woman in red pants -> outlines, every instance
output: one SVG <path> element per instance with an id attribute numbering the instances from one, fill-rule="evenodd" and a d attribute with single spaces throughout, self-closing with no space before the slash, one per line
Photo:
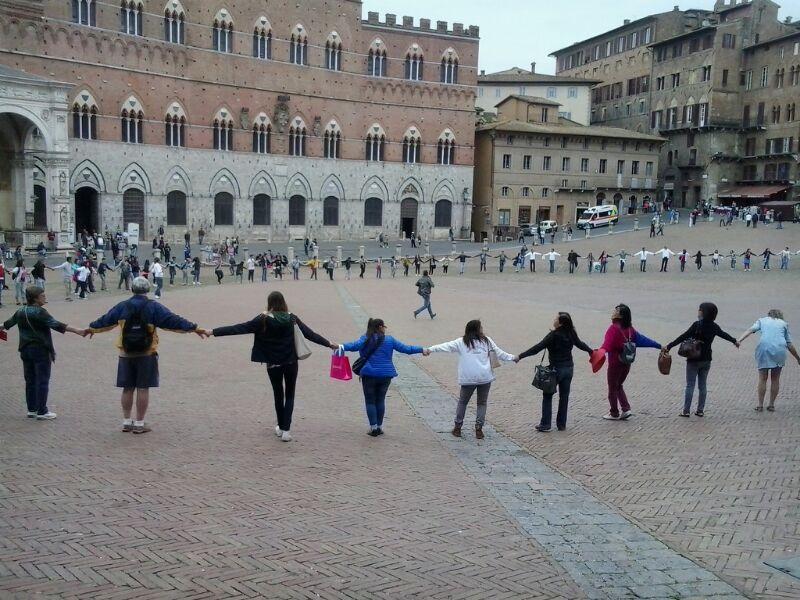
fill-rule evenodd
<path id="1" fill-rule="evenodd" d="M 604 341 L 601 347 L 607 353 L 608 367 L 607 375 L 610 410 L 603 418 L 609 420 L 626 420 L 632 416 L 631 408 L 624 390 L 623 385 L 628 375 L 631 365 L 635 361 L 636 348 L 645 347 L 661 349 L 660 344 L 638 332 L 632 327 L 632 317 L 630 308 L 624 304 L 619 304 L 614 309 L 611 316 L 612 323 L 606 332 Z"/>

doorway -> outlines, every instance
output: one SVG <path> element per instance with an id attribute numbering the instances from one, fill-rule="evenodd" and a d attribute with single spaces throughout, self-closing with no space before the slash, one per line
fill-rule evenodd
<path id="1" fill-rule="evenodd" d="M 417 227 L 417 222 L 418 204 L 417 200 L 410 198 L 402 199 L 400 212 L 401 222 L 401 230 L 406 238 L 410 238 L 413 233 L 419 234 Z"/>
<path id="2" fill-rule="evenodd" d="M 144 192 L 137 189 L 128 189 L 123 194 L 123 225 L 126 230 L 129 223 L 138 223 L 140 232 L 140 239 L 144 239 L 146 235 L 144 214 L 145 216 L 144 197 Z"/>
<path id="3" fill-rule="evenodd" d="M 98 192 L 92 188 L 86 187 L 81 187 L 75 193 L 75 220 L 76 234 L 80 234 L 84 229 L 88 232 L 97 231 L 99 228 L 99 209 Z"/>
<path id="4" fill-rule="evenodd" d="M 41 231 L 47 230 L 47 218 L 46 195 L 46 190 L 44 186 L 38 185 L 34 185 L 34 199 L 33 222 L 33 229 Z"/>

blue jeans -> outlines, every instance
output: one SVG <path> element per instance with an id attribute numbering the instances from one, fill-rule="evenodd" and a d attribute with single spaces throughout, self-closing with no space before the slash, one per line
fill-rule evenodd
<path id="1" fill-rule="evenodd" d="M 422 313 L 426 308 L 431 318 L 433 318 L 434 314 L 432 310 L 430 299 L 430 294 L 422 295 L 423 300 L 423 304 L 421 307 L 414 311 L 415 316 Z"/>
<path id="2" fill-rule="evenodd" d="M 163 277 L 159 277 L 161 278 L 154 278 L 155 288 L 154 296 L 160 298 L 161 296 L 163 285 Z"/>
<path id="3" fill-rule="evenodd" d="M 391 378 L 385 377 L 377 377 L 363 376 L 361 380 L 365 402 L 365 406 L 368 420 L 371 428 L 382 427 L 385 411 L 385 398 L 391 382 Z"/>
<path id="4" fill-rule="evenodd" d="M 555 365 L 559 398 L 556 422 L 558 429 L 564 429 L 566 426 L 569 396 L 573 374 L 573 366 L 569 365 L 563 366 Z M 551 429 L 552 417 L 552 401 L 554 394 L 543 394 L 542 403 L 542 414 L 540 422 L 541 427 L 547 429 Z"/>
<path id="5" fill-rule="evenodd" d="M 34 412 L 40 416 L 48 413 L 47 403 L 51 370 L 51 358 L 48 350 L 40 346 L 28 345 L 20 351 L 24 371 L 27 411 Z"/>
<path id="6" fill-rule="evenodd" d="M 687 361 L 686 366 L 686 383 L 684 403 L 684 412 L 690 412 L 695 385 L 695 381 L 697 381 L 698 393 L 698 398 L 697 411 L 703 411 L 705 405 L 707 393 L 707 379 L 711 364 L 711 361 Z"/>

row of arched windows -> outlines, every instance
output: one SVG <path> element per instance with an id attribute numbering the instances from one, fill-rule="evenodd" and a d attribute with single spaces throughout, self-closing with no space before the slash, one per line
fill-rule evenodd
<path id="1" fill-rule="evenodd" d="M 234 53 L 234 22 L 228 10 L 222 9 L 216 13 L 211 25 L 211 46 L 213 50 L 226 53 Z M 164 9 L 163 24 L 165 41 L 178 44 L 185 44 L 186 17 L 184 8 L 179 0 L 170 0 Z M 141 0 L 120 0 L 120 29 L 124 34 L 144 36 L 144 7 Z M 266 17 L 262 16 L 255 23 L 252 36 L 252 56 L 261 59 L 273 59 L 273 35 L 271 26 Z M 286 40 L 288 48 L 288 62 L 299 65 L 309 65 L 308 38 L 304 25 L 297 23 Z M 374 77 L 390 77 L 385 43 L 380 39 L 375 39 L 369 47 L 367 57 L 367 74 Z M 330 33 L 325 43 L 323 68 L 340 72 L 343 68 L 343 42 L 336 31 Z M 418 44 L 412 44 L 404 55 L 404 78 L 413 81 L 423 80 L 424 53 Z M 96 7 L 99 0 L 71 0 L 73 22 L 83 25 L 96 26 Z M 449 48 L 441 55 L 439 82 L 457 85 L 459 60 L 454 48 Z"/>
<path id="2" fill-rule="evenodd" d="M 187 222 L 187 199 L 185 193 L 178 191 L 170 191 L 167 196 L 167 226 L 185 226 Z M 234 224 L 234 198 L 229 192 L 218 192 L 214 198 L 214 226 L 229 226 Z M 272 198 L 266 194 L 257 194 L 252 199 L 252 226 L 271 226 Z M 378 227 L 383 226 L 383 200 L 374 197 L 365 199 L 363 210 L 363 226 Z M 289 198 L 289 226 L 306 226 L 306 198 L 300 194 Z M 438 228 L 450 227 L 452 223 L 452 201 L 443 199 L 436 202 L 434 209 L 434 226 Z M 328 196 L 323 201 L 323 226 L 339 226 L 339 199 L 334 196 Z M 416 212 L 416 200 L 406 200 L 415 204 L 412 209 Z"/>
<path id="3" fill-rule="evenodd" d="M 97 139 L 98 106 L 89 92 L 81 91 L 72 105 L 72 136 L 81 139 Z M 132 95 L 123 105 L 120 114 L 121 141 L 128 143 L 144 144 L 144 111 L 137 99 Z M 173 147 L 187 147 L 186 131 L 187 118 L 180 104 L 175 102 L 168 109 L 164 119 L 164 144 Z M 231 151 L 236 149 L 234 145 L 234 120 L 227 109 L 220 109 L 211 124 L 214 150 Z M 272 125 L 266 114 L 262 113 L 255 118 L 252 128 L 252 152 L 262 154 L 272 153 Z M 373 124 L 365 136 L 365 161 L 384 162 L 387 137 L 381 125 Z M 307 128 L 302 118 L 296 117 L 290 124 L 288 132 L 288 153 L 293 156 L 307 156 Z M 341 129 L 335 121 L 330 121 L 326 127 L 322 137 L 323 158 L 340 159 L 343 137 Z M 412 164 L 421 162 L 422 143 L 420 134 L 416 127 L 410 127 L 402 138 L 402 162 Z M 440 136 L 437 143 L 437 164 L 455 165 L 456 142 L 452 132 L 447 128 Z"/>

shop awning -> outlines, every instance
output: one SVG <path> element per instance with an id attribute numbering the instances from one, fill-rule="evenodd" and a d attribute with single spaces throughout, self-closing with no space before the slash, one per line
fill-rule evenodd
<path id="1" fill-rule="evenodd" d="M 720 191 L 718 195 L 719 199 L 765 199 L 772 198 L 777 195 L 788 190 L 788 186 L 759 186 L 740 186 Z"/>

